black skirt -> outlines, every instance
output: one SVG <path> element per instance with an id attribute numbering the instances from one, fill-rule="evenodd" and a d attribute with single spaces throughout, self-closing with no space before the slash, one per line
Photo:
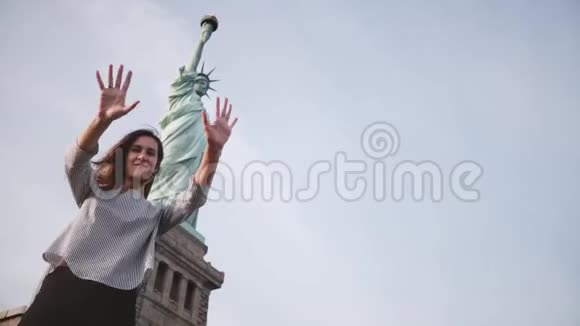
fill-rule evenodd
<path id="1" fill-rule="evenodd" d="M 137 294 L 137 290 L 123 290 L 110 287 L 94 281 L 81 279 L 76 276 L 67 267 L 61 266 L 46 276 L 39 291 L 18 325 L 23 326 L 52 325 L 88 325 L 135 326 L 135 309 Z"/>

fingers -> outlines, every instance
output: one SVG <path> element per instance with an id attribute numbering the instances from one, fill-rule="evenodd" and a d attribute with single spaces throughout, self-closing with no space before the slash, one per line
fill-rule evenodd
<path id="1" fill-rule="evenodd" d="M 125 94 L 127 92 L 131 82 L 132 74 L 131 69 L 127 74 L 125 81 L 123 82 L 123 78 L 124 66 L 120 65 L 116 76 L 116 80 L 113 86 L 113 66 L 112 64 L 108 66 L 108 88 L 117 88 L 121 89 Z M 101 76 L 98 69 L 96 73 L 97 80 L 100 90 L 104 90 L 105 86 Z M 121 84 L 123 84 L 122 87 L 121 88 Z"/>
<path id="2" fill-rule="evenodd" d="M 140 102 L 141 101 L 135 101 L 134 103 L 124 109 L 125 113 L 127 113 L 133 110 Z"/>
<path id="3" fill-rule="evenodd" d="M 229 128 L 232 129 L 234 127 L 238 120 L 237 116 L 230 125 Z"/>
<path id="4" fill-rule="evenodd" d="M 220 117 L 220 97 L 218 97 L 220 96 L 216 97 L 216 104 L 215 117 L 216 119 Z"/>
<path id="5" fill-rule="evenodd" d="M 120 88 L 121 86 L 123 74 L 123 65 L 120 65 L 118 69 L 115 84 L 115 88 Z"/>
<path id="6" fill-rule="evenodd" d="M 127 75 L 126 79 L 123 85 L 122 90 L 125 94 L 127 92 L 131 82 L 132 75 L 132 71 L 129 71 Z"/>
<path id="7" fill-rule="evenodd" d="M 109 88 L 113 88 L 113 66 L 111 63 L 108 68 L 108 86 Z"/>
<path id="8" fill-rule="evenodd" d="M 216 121 L 220 118 L 225 118 L 226 124 L 229 119 L 230 119 L 232 110 L 232 104 L 228 104 L 228 99 L 226 96 L 224 103 L 223 110 L 220 110 L 220 98 L 216 96 Z M 204 113 L 203 111 L 202 116 L 204 120 L 204 128 L 207 128 L 208 124 L 207 121 L 207 117 L 205 111 Z M 232 122 L 232 123 L 228 125 L 231 130 L 234 127 L 238 120 L 237 116 Z"/>
<path id="9" fill-rule="evenodd" d="M 232 104 L 230 104 L 228 108 L 227 113 L 226 112 L 225 117 L 226 121 L 229 120 L 231 114 L 232 108 Z"/>
<path id="10" fill-rule="evenodd" d="M 207 113 L 204 111 L 202 111 L 202 119 L 204 128 L 205 129 L 203 130 L 207 132 L 209 125 L 208 119 L 207 117 Z"/>
<path id="11" fill-rule="evenodd" d="M 232 109 L 232 104 L 227 105 L 229 100 L 226 96 L 225 101 L 223 108 L 223 110 L 221 110 L 221 116 L 220 113 L 219 97 L 217 98 L 216 107 L 216 117 L 221 118 L 225 118 L 226 124 L 228 120 L 229 121 L 231 115 Z M 229 126 L 230 130 L 235 125 L 238 119 L 237 116 Z"/>
<path id="12" fill-rule="evenodd" d="M 223 109 L 221 112 L 222 115 L 220 116 L 225 116 L 227 110 L 228 104 L 228 99 L 226 96 L 224 104 Z"/>
<path id="13" fill-rule="evenodd" d="M 105 89 L 104 84 L 100 75 L 99 71 L 97 69 L 96 75 L 97 81 L 99 85 L 99 87 L 101 91 Z"/>

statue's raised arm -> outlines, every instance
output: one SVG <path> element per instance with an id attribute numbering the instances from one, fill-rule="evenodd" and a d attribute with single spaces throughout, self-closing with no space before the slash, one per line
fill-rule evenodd
<path id="1" fill-rule="evenodd" d="M 207 15 L 202 18 L 201 25 L 201 36 L 199 41 L 194 49 L 193 55 L 190 62 L 185 66 L 185 70 L 189 72 L 196 72 L 198 64 L 199 64 L 205 43 L 208 41 L 214 31 L 216 31 L 218 27 L 218 21 L 216 17 L 212 15 Z"/>

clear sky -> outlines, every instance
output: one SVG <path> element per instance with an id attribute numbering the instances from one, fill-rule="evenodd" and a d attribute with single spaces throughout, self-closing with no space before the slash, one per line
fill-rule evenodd
<path id="1" fill-rule="evenodd" d="M 0 1 L 0 140 L 2 173 L 0 235 L 0 309 L 27 304 L 46 267 L 40 255 L 77 212 L 63 174 L 63 153 L 96 112 L 98 97 L 95 70 L 122 63 L 135 73 L 128 100 L 142 100 L 139 108 L 112 126 L 100 143 L 105 149 L 131 129 L 157 124 L 166 107 L 168 88 L 179 67 L 186 63 L 199 36 L 199 17 L 215 12 L 221 24 L 203 52 L 207 67 L 215 67 L 216 91 L 205 103 L 211 113 L 215 96 L 229 97 L 239 120 L 222 160 L 230 168 L 231 200 L 212 200 L 201 210 L 198 227 L 210 249 L 206 258 L 226 275 L 223 288 L 211 294 L 208 321 L 211 326 L 250 325 L 396 325 L 401 326 L 580 325 L 579 167 L 580 3 L 576 1 L 308 1 L 277 2 L 257 0 L 200 2 L 176 0 Z M 426 190 L 424 199 L 412 200 L 411 187 L 395 186 L 398 167 L 419 166 L 425 162 L 443 177 L 436 182 L 442 199 L 435 202 Z M 267 176 L 271 170 L 260 164 L 275 161 L 291 173 L 278 182 L 293 195 L 285 201 L 277 189 L 253 190 L 246 172 L 253 168 Z M 388 125 L 392 143 L 370 143 L 365 130 Z M 393 146 L 390 157 L 372 158 L 372 146 Z M 456 192 L 470 186 L 469 194 L 479 193 L 479 200 L 469 201 Z M 322 167 L 329 170 L 309 185 L 309 172 Z M 455 189 L 457 166 L 471 171 Z M 383 198 L 373 193 L 374 184 L 386 184 Z M 295 195 L 298 189 L 309 187 L 308 201 Z M 373 172 L 374 166 L 383 166 L 383 174 Z M 354 197 L 357 183 L 364 191 Z M 359 168 L 365 172 L 344 177 Z"/>

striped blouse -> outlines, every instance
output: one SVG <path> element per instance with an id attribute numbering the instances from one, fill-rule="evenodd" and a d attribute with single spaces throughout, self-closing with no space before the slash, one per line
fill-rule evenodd
<path id="1" fill-rule="evenodd" d="M 90 160 L 97 152 L 85 152 L 76 143 L 65 153 L 65 170 L 75 201 L 79 208 L 76 218 L 70 223 L 42 255 L 44 260 L 50 264 L 49 272 L 58 266 L 66 264 L 74 274 L 80 278 L 99 282 L 118 289 L 133 289 L 140 286 L 153 269 L 155 245 L 156 238 L 183 221 L 194 211 L 204 205 L 207 197 L 208 186 L 192 183 L 187 190 L 179 194 L 173 201 L 157 207 L 153 205 L 137 191 L 131 190 L 123 192 L 116 190 L 103 191 L 97 186 Z"/>

